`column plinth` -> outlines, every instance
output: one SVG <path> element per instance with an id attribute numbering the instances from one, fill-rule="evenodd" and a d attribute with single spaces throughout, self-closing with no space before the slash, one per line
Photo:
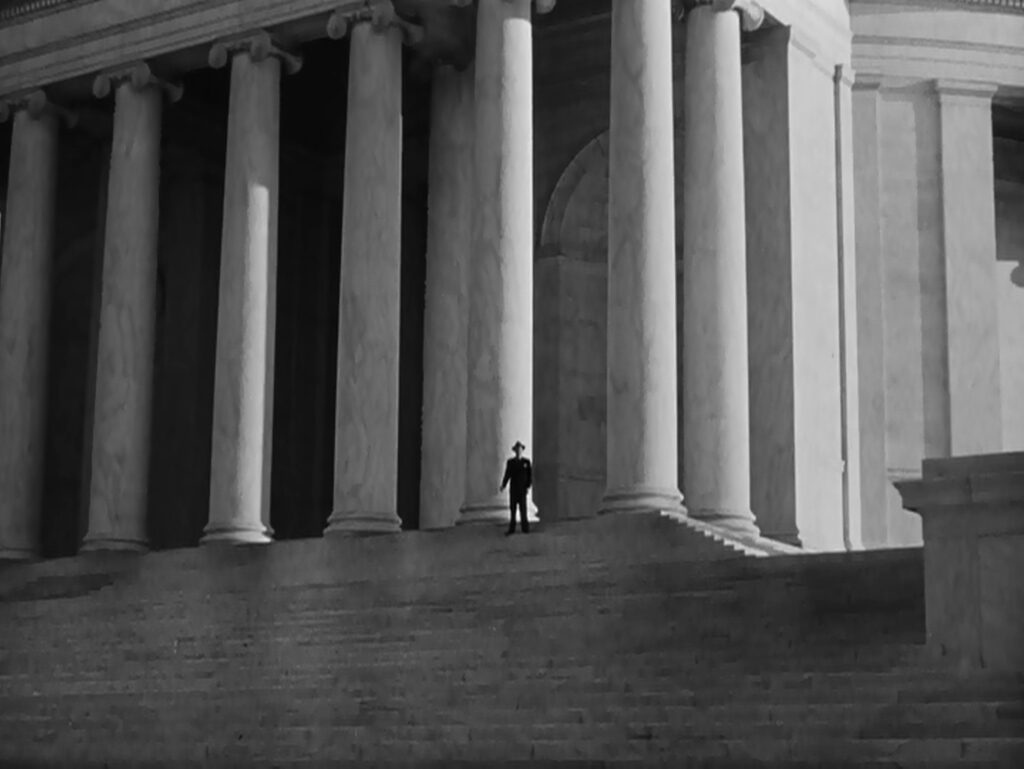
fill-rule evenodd
<path id="1" fill-rule="evenodd" d="M 231 54 L 231 84 L 228 122 L 215 373 L 209 522 L 200 543 L 265 543 L 271 540 L 269 501 L 272 440 L 278 203 L 280 82 L 282 62 L 293 73 L 300 61 L 277 50 L 264 32 L 251 37 L 214 45 L 210 55 L 211 66 L 223 66 Z"/>
<path id="2" fill-rule="evenodd" d="M 683 448 L 684 486 L 690 514 L 745 535 L 758 533 L 750 507 L 749 394 L 743 136 L 740 42 L 740 15 L 731 3 L 716 3 L 696 6 L 686 16 L 686 69 L 684 98 L 685 132 L 684 140 L 683 391 Z"/>
<path id="3" fill-rule="evenodd" d="M 507 495 L 498 492 L 505 464 L 515 441 L 522 441 L 532 452 L 533 310 L 533 150 L 532 33 L 530 0 L 479 0 L 477 16 L 474 141 L 475 179 L 472 258 L 470 264 L 465 497 L 458 522 L 507 521 L 509 514 Z"/>
<path id="4" fill-rule="evenodd" d="M 651 512 L 683 508 L 677 478 L 676 261 L 675 257 L 674 146 L 670 0 L 650 0 L 639 3 L 613 3 L 612 10 L 611 107 L 609 141 L 609 191 L 607 443 L 607 488 L 600 512 Z"/>
<path id="5" fill-rule="evenodd" d="M 460 72 L 447 65 L 435 68 L 432 89 L 426 282 L 426 298 L 424 316 L 424 361 L 420 511 L 420 529 L 452 527 L 458 518 L 465 487 L 466 453 L 466 400 L 468 317 L 467 277 L 472 244 L 473 144 L 473 69 Z"/>
<path id="6" fill-rule="evenodd" d="M 147 500 L 150 448 L 159 204 L 160 151 L 162 92 L 144 63 L 129 71 L 97 78 L 96 94 L 105 95 L 112 79 L 116 83 L 113 138 L 109 173 L 99 331 L 88 533 L 81 549 L 145 550 L 147 546 Z"/>
<path id="7" fill-rule="evenodd" d="M 38 556 L 42 506 L 46 392 L 56 181 L 58 122 L 56 116 L 44 108 L 45 97 L 37 91 L 33 110 L 30 101 L 15 105 L 8 182 L 8 197 L 0 272 L 0 454 L 0 559 L 24 559 Z M 10 109 L 9 105 L 0 105 L 3 118 Z"/>
<path id="8" fill-rule="evenodd" d="M 397 513 L 400 307 L 401 269 L 401 166 L 402 144 L 401 101 L 402 32 L 392 24 L 359 20 L 351 29 L 345 160 L 337 385 L 334 500 L 327 533 L 390 533 L 399 531 L 402 523 Z"/>

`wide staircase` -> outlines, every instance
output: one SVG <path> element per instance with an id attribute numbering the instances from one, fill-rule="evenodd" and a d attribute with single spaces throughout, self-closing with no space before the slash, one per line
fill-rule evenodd
<path id="1" fill-rule="evenodd" d="M 370 538 L 308 540 L 240 548 L 214 547 L 135 555 L 100 554 L 0 568 L 0 764 L 7 766 L 293 765 L 306 762 L 427 763 L 580 760 L 711 767 L 798 766 L 1024 766 L 1024 675 L 938 670 L 923 649 L 922 553 L 918 550 L 747 558 L 703 533 L 667 518 L 635 515 L 538 526 L 530 535 L 507 537 L 489 525 Z"/>

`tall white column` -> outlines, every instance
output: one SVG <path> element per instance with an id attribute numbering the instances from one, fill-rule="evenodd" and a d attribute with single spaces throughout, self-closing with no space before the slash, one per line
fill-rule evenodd
<path id="1" fill-rule="evenodd" d="M 612 3 L 611 100 L 609 147 L 608 362 L 607 399 L 607 487 L 601 512 L 637 512 L 680 509 L 677 454 L 676 288 L 673 93 L 671 29 L 671 0 Z"/>
<path id="2" fill-rule="evenodd" d="M 271 540 L 269 505 L 271 457 L 278 200 L 280 83 L 282 61 L 289 73 L 297 71 L 302 61 L 274 47 L 267 32 L 213 45 L 209 64 L 218 69 L 231 59 L 231 85 L 228 122 L 215 374 L 209 522 L 201 542 L 260 543 Z"/>
<path id="3" fill-rule="evenodd" d="M 467 278 L 471 255 L 473 203 L 473 69 L 460 72 L 446 65 L 434 70 L 431 111 L 426 282 L 424 321 L 424 363 L 420 505 L 420 529 L 446 528 L 456 523 L 465 488 L 466 456 L 466 421 L 468 314 Z"/>
<path id="4" fill-rule="evenodd" d="M 745 218 L 740 23 L 752 30 L 764 18 L 760 8 L 748 0 L 716 0 L 697 4 L 687 14 L 684 116 L 684 144 L 683 407 L 684 485 L 691 515 L 745 534 L 758 533 L 750 507 L 750 477 Z"/>
<path id="5" fill-rule="evenodd" d="M 333 510 L 327 525 L 327 532 L 396 532 L 402 525 L 397 510 L 401 237 L 402 75 L 402 35 L 387 7 L 377 6 L 368 18 L 355 18 L 351 31 L 343 205 L 340 304 L 337 372 L 334 493 Z"/>
<path id="6" fill-rule="evenodd" d="M 0 263 L 0 559 L 30 558 L 38 554 L 41 521 L 47 375 L 57 159 L 58 120 L 42 91 L 36 91 L 21 98 L 0 103 L 0 121 L 13 112 L 13 125 L 7 193 L 7 213 L 4 225 L 2 259 Z"/>
<path id="7" fill-rule="evenodd" d="M 93 91 L 101 99 L 115 89 L 115 111 L 108 188 L 93 431 L 91 485 L 88 530 L 82 550 L 113 549 L 141 550 L 147 546 L 147 502 L 153 381 L 155 306 L 158 237 L 162 87 L 145 63 L 96 77 Z M 180 98 L 180 88 L 167 88 L 172 99 Z"/>
<path id="8" fill-rule="evenodd" d="M 472 260 L 470 264 L 466 465 L 466 492 L 459 523 L 508 520 L 508 500 L 499 490 L 505 462 L 515 441 L 521 441 L 532 451 L 533 405 L 533 143 L 532 32 L 530 0 L 479 0 L 477 14 L 474 145 L 475 181 Z M 538 11 L 547 10 L 552 3 L 538 3 Z"/>

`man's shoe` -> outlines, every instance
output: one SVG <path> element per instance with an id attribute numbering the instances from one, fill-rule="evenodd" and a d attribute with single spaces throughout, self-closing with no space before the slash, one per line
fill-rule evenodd
<path id="1" fill-rule="evenodd" d="M 530 530 L 529 527 L 525 527 L 523 528 L 522 529 L 522 533 L 527 534 L 528 534 Z"/>
<path id="2" fill-rule="evenodd" d="M 514 534 L 515 533 L 515 529 L 514 528 L 510 528 L 510 529 L 506 531 L 505 536 L 509 536 Z"/>

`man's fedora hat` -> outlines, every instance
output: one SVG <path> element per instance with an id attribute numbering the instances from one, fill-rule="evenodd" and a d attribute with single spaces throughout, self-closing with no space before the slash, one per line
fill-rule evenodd
<path id="1" fill-rule="evenodd" d="M 525 449 L 526 447 L 522 442 L 518 441 L 516 441 L 516 443 L 512 446 L 512 450 L 514 451 L 518 448 Z"/>

